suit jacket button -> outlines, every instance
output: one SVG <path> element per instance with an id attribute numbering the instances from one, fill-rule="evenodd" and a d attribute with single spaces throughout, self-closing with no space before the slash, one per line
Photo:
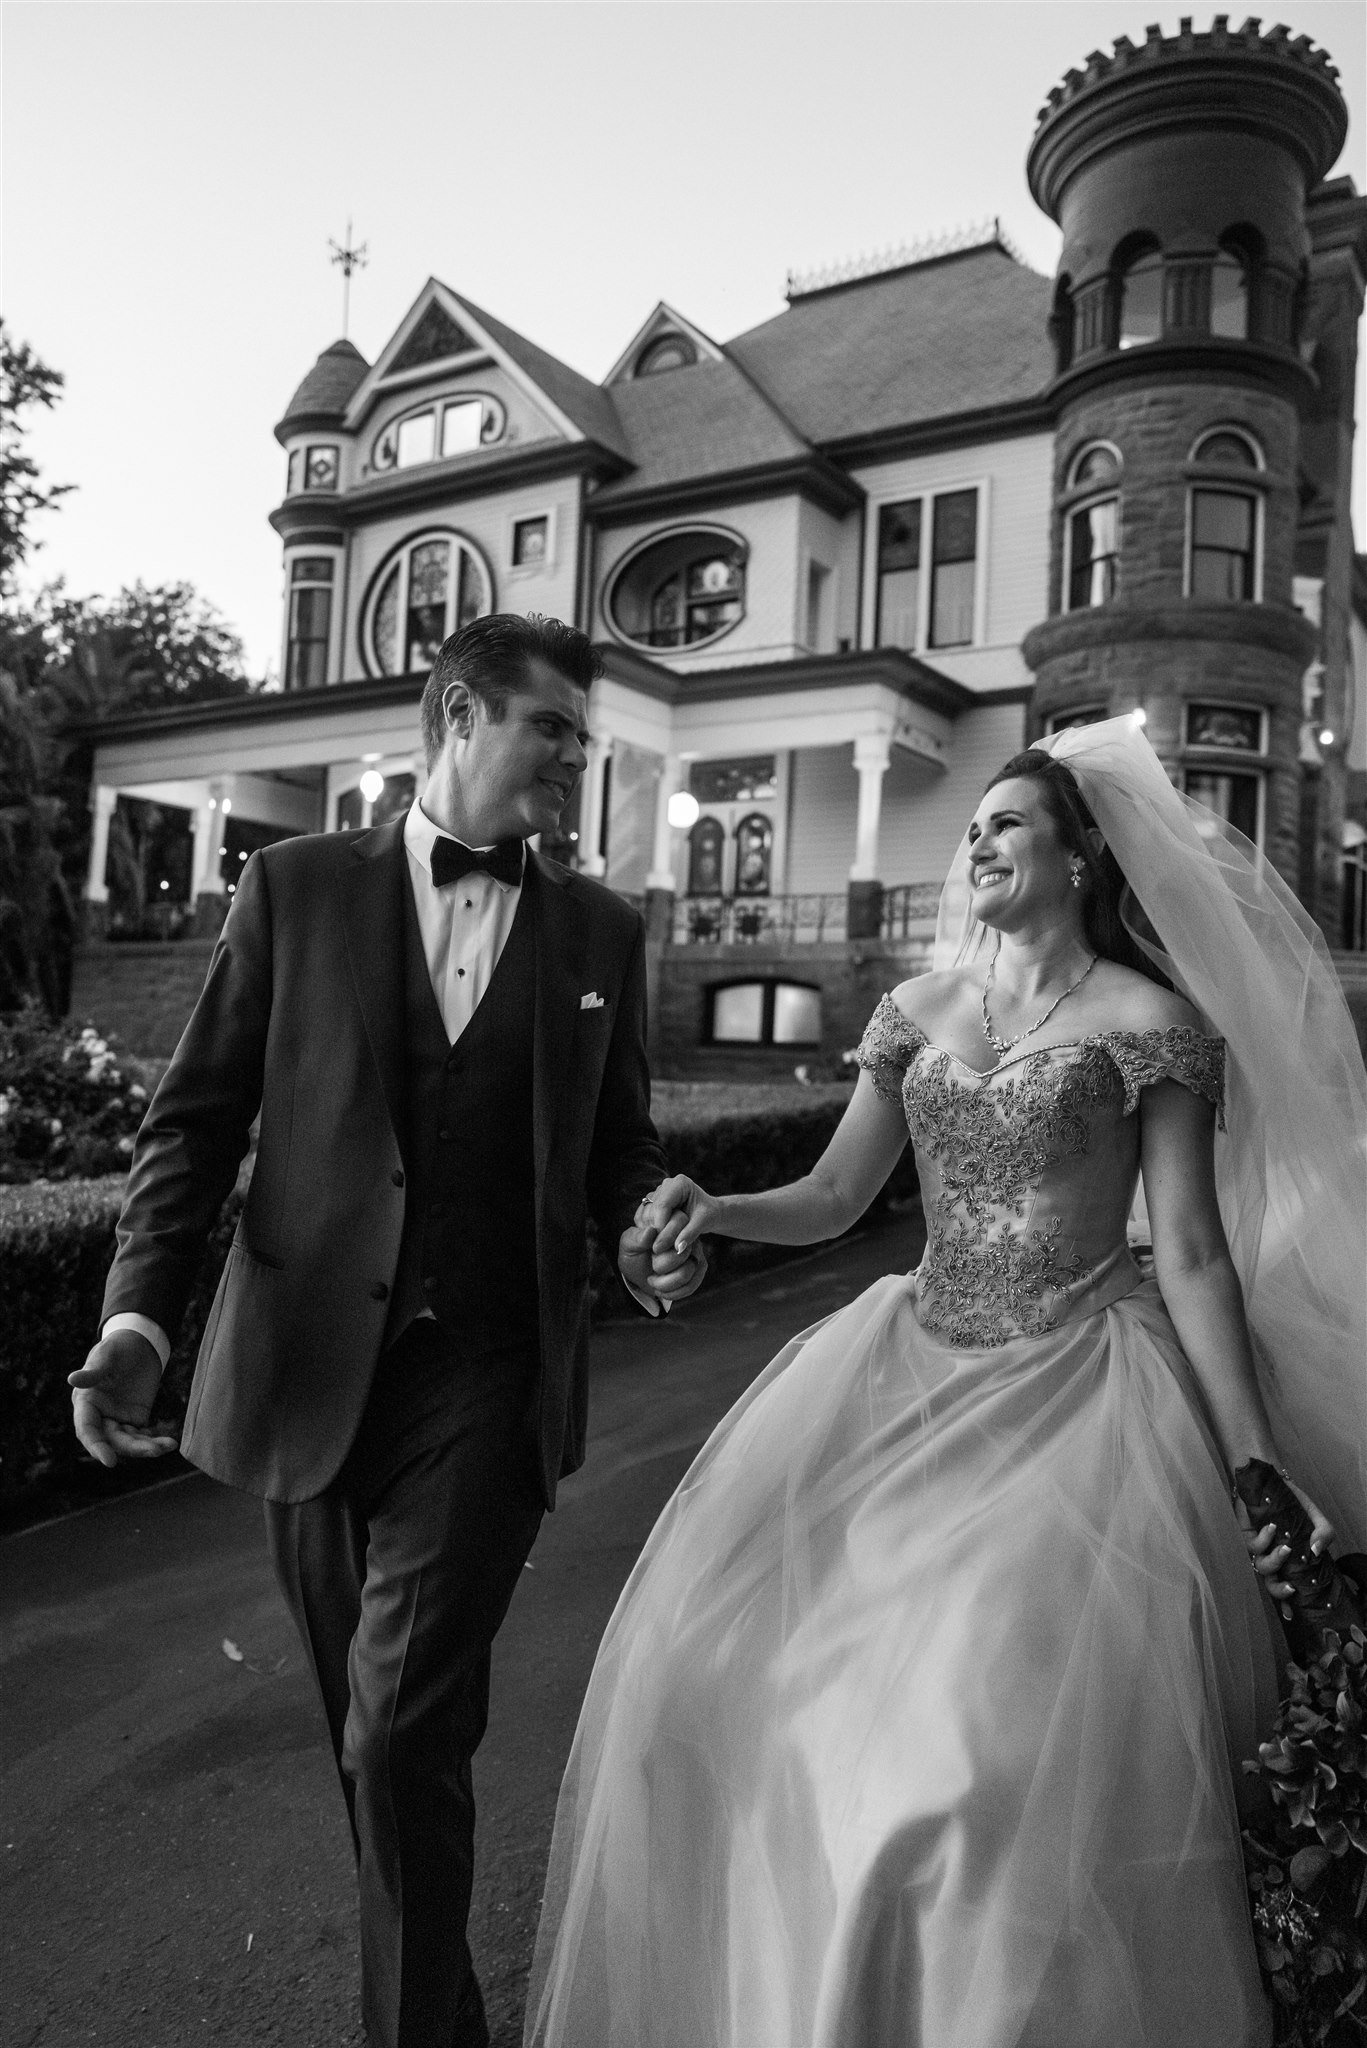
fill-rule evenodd
<path id="1" fill-rule="evenodd" d="M 429 1293 L 433 1292 L 437 1289 L 438 1282 L 435 1276 L 428 1276 L 424 1277 L 423 1286 L 425 1291 Z"/>
<path id="2" fill-rule="evenodd" d="M 377 1282 L 370 1288 L 370 1298 L 377 1302 L 383 1302 L 388 1298 L 389 1288 L 385 1283 Z"/>
<path id="3" fill-rule="evenodd" d="M 403 1188 L 405 1181 L 405 1177 L 402 1169 L 396 1169 L 391 1172 L 391 1180 L 393 1185 L 397 1188 Z"/>

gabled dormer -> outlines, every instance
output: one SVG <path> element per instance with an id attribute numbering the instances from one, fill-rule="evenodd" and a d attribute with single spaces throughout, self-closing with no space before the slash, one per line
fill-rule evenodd
<path id="1" fill-rule="evenodd" d="M 711 338 L 664 301 L 660 301 L 603 381 L 607 389 L 617 384 L 723 359 L 723 352 Z"/>

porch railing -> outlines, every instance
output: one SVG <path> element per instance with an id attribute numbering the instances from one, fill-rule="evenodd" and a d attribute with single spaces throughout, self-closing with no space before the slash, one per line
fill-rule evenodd
<path id="1" fill-rule="evenodd" d="M 941 886 L 939 882 L 924 882 L 889 886 L 884 890 L 882 911 L 881 936 L 885 939 L 898 939 L 921 935 L 925 927 L 933 927 L 937 915 Z"/>
<path id="2" fill-rule="evenodd" d="M 846 898 L 843 892 L 744 898 L 684 896 L 675 903 L 672 937 L 675 944 L 750 944 L 783 947 L 843 939 L 846 935 Z"/>

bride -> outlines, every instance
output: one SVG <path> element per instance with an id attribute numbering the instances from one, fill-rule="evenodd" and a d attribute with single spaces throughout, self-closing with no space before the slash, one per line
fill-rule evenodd
<path id="1" fill-rule="evenodd" d="M 652 1197 L 662 1258 L 709 1232 L 794 1244 L 836 1236 L 867 1207 L 911 1134 L 929 1237 L 917 1272 L 887 1277 L 787 1346 L 718 1427 L 665 1510 L 622 1596 L 599 1652 L 561 1796 L 526 2025 L 534 2048 L 1263 2048 L 1271 2033 L 1249 1923 L 1239 1839 L 1238 1773 L 1276 1711 L 1277 1667 L 1268 1595 L 1285 1595 L 1269 1531 L 1240 1531 L 1230 1475 L 1250 1457 L 1288 1464 L 1322 1545 L 1334 1531 L 1361 1542 L 1367 1414 L 1362 1292 L 1362 1065 L 1320 938 L 1253 848 L 1178 794 L 1129 719 L 1060 734 L 1007 764 L 978 807 L 943 901 L 936 969 L 882 998 L 857 1053 L 861 1077 L 839 1131 L 808 1177 L 768 1193 L 715 1197 L 677 1177 Z M 1126 1221 L 1142 1170 L 1156 1277 L 1145 1278 L 1127 1248 Z"/>

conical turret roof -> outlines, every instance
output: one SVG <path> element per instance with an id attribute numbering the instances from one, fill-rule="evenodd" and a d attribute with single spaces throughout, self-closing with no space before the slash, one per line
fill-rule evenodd
<path id="1" fill-rule="evenodd" d="M 321 353 L 294 393 L 282 418 L 275 428 L 276 437 L 283 442 L 290 433 L 307 427 L 339 424 L 349 401 L 369 369 L 366 359 L 349 340 L 339 339 Z"/>

